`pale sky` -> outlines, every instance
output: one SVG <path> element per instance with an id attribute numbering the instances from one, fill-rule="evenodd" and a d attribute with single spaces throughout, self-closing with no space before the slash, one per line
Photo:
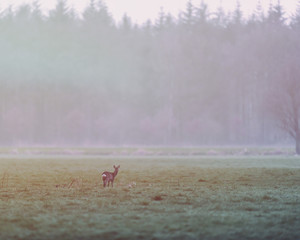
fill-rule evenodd
<path id="1" fill-rule="evenodd" d="M 111 15 L 113 16 L 116 21 L 119 21 L 125 13 L 136 23 L 144 23 L 148 19 L 154 20 L 157 17 L 161 7 L 163 7 L 164 11 L 177 17 L 179 11 L 186 8 L 185 7 L 187 0 L 102 0 L 107 6 Z M 237 0 L 204 0 L 208 5 L 211 12 L 221 5 L 226 11 L 230 11 L 234 9 L 237 3 Z M 239 0 L 243 13 L 246 15 L 253 12 L 259 0 Z M 24 3 L 32 3 L 34 0 L 0 0 L 0 10 L 2 10 L 11 4 L 15 8 Z M 298 0 L 280 0 L 287 14 L 290 15 L 294 13 L 296 9 Z M 73 7 L 80 13 L 89 3 L 89 0 L 67 0 L 68 6 Z M 39 0 L 42 10 L 47 11 L 55 6 L 57 0 Z M 270 2 L 276 4 L 279 0 L 260 0 L 261 4 L 266 11 L 269 7 Z M 193 0 L 192 2 L 195 6 L 199 6 L 202 0 Z"/>

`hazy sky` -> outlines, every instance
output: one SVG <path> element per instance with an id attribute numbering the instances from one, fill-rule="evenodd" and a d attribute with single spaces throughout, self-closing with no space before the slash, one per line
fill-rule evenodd
<path id="1" fill-rule="evenodd" d="M 170 12 L 174 17 L 178 15 L 179 10 L 184 9 L 186 4 L 187 0 L 107 0 L 103 1 L 107 5 L 110 12 L 118 22 L 126 12 L 132 19 L 133 22 L 142 23 L 149 19 L 155 19 L 162 6 L 165 12 Z M 208 4 L 210 11 L 212 11 L 221 5 L 225 9 L 229 11 L 235 8 L 237 0 L 207 0 L 203 2 L 209 3 Z M 239 0 L 243 12 L 246 15 L 254 10 L 259 0 Z M 16 7 L 24 3 L 30 3 L 34 0 L 0 0 L 0 9 L 3 9 L 9 5 Z M 281 4 L 284 6 L 285 10 L 289 15 L 295 12 L 298 0 L 281 0 Z M 76 10 L 81 11 L 89 4 L 89 0 L 68 0 L 68 5 L 74 7 Z M 40 0 L 41 8 L 45 11 L 52 9 L 55 5 L 57 0 Z M 278 0 L 260 0 L 261 4 L 266 11 L 268 8 L 271 1 L 275 5 Z M 197 6 L 201 4 L 201 0 L 192 0 L 193 4 Z"/>

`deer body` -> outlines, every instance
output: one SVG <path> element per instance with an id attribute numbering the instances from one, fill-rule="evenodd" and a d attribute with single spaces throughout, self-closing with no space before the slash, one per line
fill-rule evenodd
<path id="1" fill-rule="evenodd" d="M 120 165 L 116 167 L 115 165 L 113 166 L 115 170 L 114 172 L 110 172 L 106 171 L 102 173 L 103 187 L 109 187 L 109 183 L 111 183 L 112 188 L 113 187 L 113 183 L 116 176 L 120 167 Z"/>

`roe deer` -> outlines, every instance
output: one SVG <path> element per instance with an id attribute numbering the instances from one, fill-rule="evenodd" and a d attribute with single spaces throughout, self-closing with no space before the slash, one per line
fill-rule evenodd
<path id="1" fill-rule="evenodd" d="M 113 166 L 115 170 L 114 172 L 110 172 L 106 171 L 102 173 L 103 187 L 106 187 L 106 184 L 109 188 L 109 185 L 110 181 L 113 188 L 114 177 L 115 178 L 117 174 L 120 167 L 120 165 L 116 167 L 115 165 Z"/>

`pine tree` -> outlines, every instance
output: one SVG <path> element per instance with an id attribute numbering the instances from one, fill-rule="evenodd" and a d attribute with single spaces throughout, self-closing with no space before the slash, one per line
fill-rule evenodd
<path id="1" fill-rule="evenodd" d="M 237 1 L 235 10 L 234 10 L 233 14 L 233 18 L 232 20 L 235 25 L 241 25 L 242 23 L 243 14 L 241 10 L 241 5 L 239 1 Z"/>
<path id="2" fill-rule="evenodd" d="M 43 16 L 40 6 L 40 2 L 37 0 L 32 3 L 32 11 L 31 16 L 34 22 L 37 23 L 41 23 L 39 22 L 43 21 L 44 16 Z"/>
<path id="3" fill-rule="evenodd" d="M 213 19 L 213 21 L 215 25 L 220 27 L 224 27 L 228 24 L 228 20 L 221 3 L 220 1 L 220 5 L 214 15 L 216 16 Z"/>
<path id="4" fill-rule="evenodd" d="M 49 20 L 56 24 L 66 24 L 68 23 L 70 19 L 69 12 L 69 8 L 68 8 L 66 0 L 57 0 L 57 2 L 55 8 L 56 9 L 51 10 L 49 14 Z"/>
<path id="5" fill-rule="evenodd" d="M 210 13 L 208 11 L 208 5 L 202 0 L 199 8 L 196 8 L 195 19 L 196 17 L 196 23 L 201 25 L 207 23 L 209 19 L 208 20 Z"/>
<path id="6" fill-rule="evenodd" d="M 105 4 L 100 1 L 99 0 L 96 4 L 95 0 L 90 0 L 90 3 L 88 7 L 84 10 L 83 14 L 83 18 L 85 22 L 89 25 L 96 25 L 100 28 L 107 27 L 112 27 L 113 23 L 112 17 L 111 17 Z"/>
<path id="7" fill-rule="evenodd" d="M 96 14 L 97 10 L 96 9 L 95 0 L 90 0 L 88 7 L 84 10 L 83 15 L 83 19 L 85 20 L 89 20 L 89 19 L 93 20 L 93 18 Z"/>
<path id="8" fill-rule="evenodd" d="M 278 0 L 277 4 L 274 6 L 270 3 L 267 20 L 268 23 L 275 26 L 280 26 L 284 24 L 286 20 L 284 17 L 284 12 L 283 7 L 280 2 L 280 0 Z"/>
<path id="9" fill-rule="evenodd" d="M 181 17 L 180 22 L 185 25 L 188 26 L 192 26 L 195 22 L 195 17 L 194 19 L 195 11 L 195 7 L 193 5 L 191 0 L 189 0 L 186 4 L 186 10 L 181 13 Z"/>
<path id="10" fill-rule="evenodd" d="M 291 26 L 295 29 L 296 29 L 300 30 L 300 0 L 299 0 L 297 6 L 296 11 L 293 15 L 291 21 Z"/>
<path id="11" fill-rule="evenodd" d="M 127 33 L 131 31 L 132 29 L 132 22 L 130 17 L 128 17 L 126 13 L 123 16 L 121 24 L 121 30 L 125 33 Z"/>
<path id="12" fill-rule="evenodd" d="M 165 15 L 164 9 L 161 7 L 159 12 L 158 17 L 155 22 L 155 29 L 159 32 L 163 31 L 165 27 L 166 16 Z"/>
<path id="13" fill-rule="evenodd" d="M 261 0 L 259 0 L 257 3 L 255 10 L 253 16 L 254 14 L 254 17 L 255 21 L 262 22 L 265 20 L 265 17 L 263 9 L 261 4 Z"/>

